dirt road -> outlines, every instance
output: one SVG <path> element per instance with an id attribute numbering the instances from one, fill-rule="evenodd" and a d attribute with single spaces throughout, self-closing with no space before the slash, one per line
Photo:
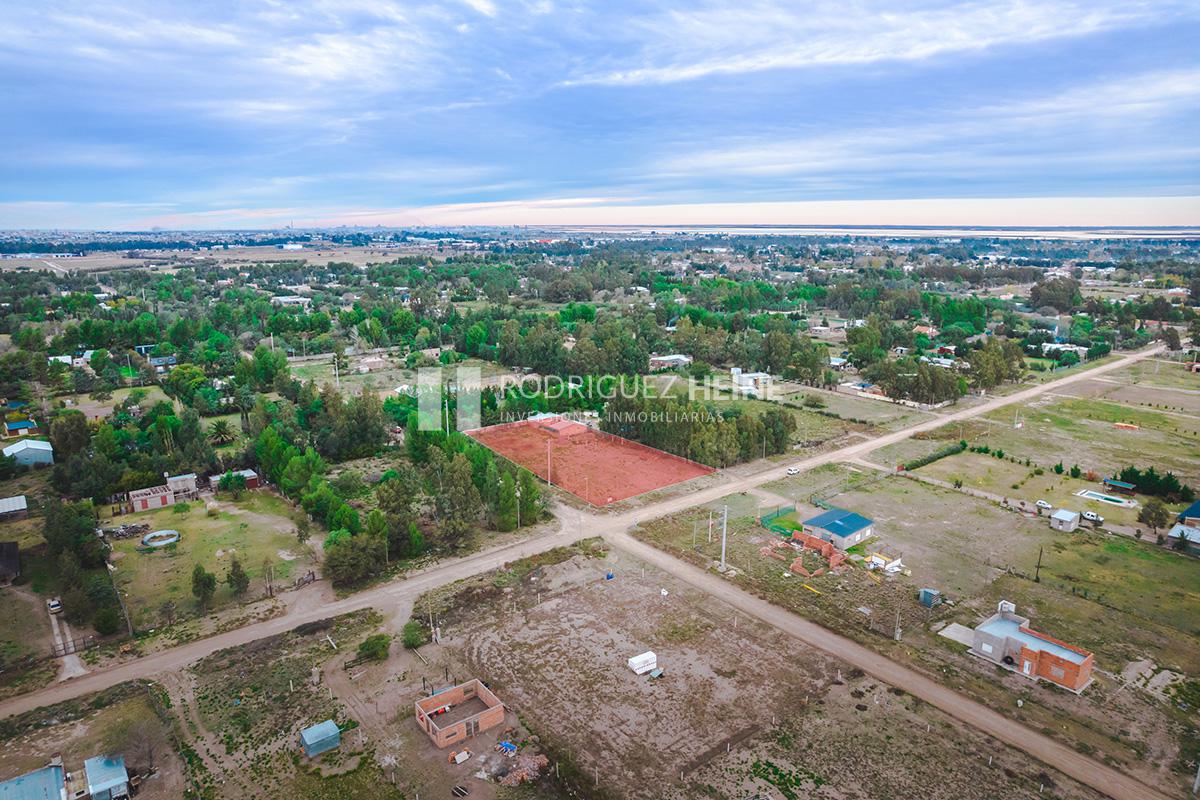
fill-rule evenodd
<path id="1" fill-rule="evenodd" d="M 788 466 L 805 471 L 824 464 L 860 457 L 874 450 L 955 421 L 969 419 L 1120 368 L 1157 354 L 1161 347 L 1121 357 L 1111 363 L 914 425 L 891 433 L 810 458 L 778 464 L 754 474 L 617 515 L 598 515 L 557 511 L 564 529 L 490 551 L 447 561 L 402 580 L 380 586 L 316 608 L 310 608 L 188 644 L 103 670 L 0 703 L 0 718 L 72 698 L 129 680 L 181 669 L 212 652 L 286 631 L 301 623 L 373 606 L 389 617 L 399 605 L 410 604 L 422 592 L 582 538 L 601 535 L 610 543 L 811 645 L 860 668 L 884 682 L 907 691 L 981 731 L 1026 752 L 1067 775 L 1118 800 L 1165 800 L 1165 796 L 1128 776 L 1112 769 L 846 638 L 758 598 L 714 575 L 682 562 L 634 539 L 625 531 L 637 521 L 656 518 L 715 500 L 730 493 L 746 491 L 784 476 Z"/>

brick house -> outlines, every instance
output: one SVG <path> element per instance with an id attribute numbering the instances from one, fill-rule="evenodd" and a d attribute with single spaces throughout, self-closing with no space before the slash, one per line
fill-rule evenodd
<path id="1" fill-rule="evenodd" d="M 975 628 L 971 653 L 1019 673 L 1031 679 L 1043 679 L 1076 693 L 1082 692 L 1090 683 L 1094 659 L 1092 653 L 1031 629 L 1028 624 L 1029 619 L 1015 614 L 1015 605 L 1007 601 L 1000 601 L 997 612 Z"/>

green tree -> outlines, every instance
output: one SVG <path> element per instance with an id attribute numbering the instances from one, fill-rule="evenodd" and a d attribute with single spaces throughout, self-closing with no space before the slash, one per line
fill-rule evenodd
<path id="1" fill-rule="evenodd" d="M 215 594 L 217 583 L 216 575 L 205 570 L 202 565 L 197 564 L 194 568 L 192 575 L 192 592 L 197 601 L 197 605 L 202 613 L 208 609 Z"/>
<path id="2" fill-rule="evenodd" d="M 1165 526 L 1170 522 L 1171 516 L 1169 510 L 1163 501 L 1157 497 L 1153 497 L 1139 510 L 1138 521 L 1152 528 L 1153 532 L 1157 534 L 1158 529 Z"/>
<path id="3" fill-rule="evenodd" d="M 426 643 L 427 639 L 426 633 L 422 625 L 418 622 L 414 620 L 410 620 L 404 626 L 402 632 L 402 643 L 405 648 L 410 649 L 416 649 Z"/>
<path id="4" fill-rule="evenodd" d="M 379 633 L 368 636 L 358 647 L 357 654 L 359 658 L 377 661 L 382 661 L 387 659 L 391 641 L 391 637 L 388 634 Z"/>
<path id="5" fill-rule="evenodd" d="M 249 577 L 235 555 L 231 561 L 226 581 L 234 595 L 239 598 L 245 595 L 249 587 L 250 581 Z"/>
<path id="6" fill-rule="evenodd" d="M 517 527 L 517 510 L 516 481 L 511 472 L 506 471 L 501 474 L 500 486 L 497 500 L 496 521 L 497 529 L 501 531 L 511 531 Z"/>
<path id="7" fill-rule="evenodd" d="M 534 525 L 540 520 L 541 510 L 541 498 L 539 486 L 532 473 L 527 470 L 519 470 L 518 484 L 520 491 L 519 505 L 520 509 L 520 520 L 522 525 Z"/>
<path id="8" fill-rule="evenodd" d="M 100 635 L 105 636 L 111 635 L 117 632 L 120 627 L 120 618 L 116 609 L 110 606 L 106 606 L 98 610 L 93 618 L 93 627 Z"/>
<path id="9" fill-rule="evenodd" d="M 214 445 L 223 445 L 233 441 L 236 435 L 228 420 L 222 419 L 217 419 L 207 428 L 207 437 Z"/>
<path id="10" fill-rule="evenodd" d="M 50 431 L 50 439 L 55 451 L 56 459 L 65 460 L 72 456 L 85 450 L 89 445 L 91 434 L 88 426 L 86 417 L 82 412 L 74 410 L 59 413 L 51 422 Z"/>

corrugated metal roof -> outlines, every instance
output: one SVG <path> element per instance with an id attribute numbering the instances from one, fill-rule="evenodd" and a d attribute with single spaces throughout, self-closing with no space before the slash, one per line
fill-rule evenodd
<path id="1" fill-rule="evenodd" d="M 123 757 L 98 756 L 85 760 L 84 767 L 87 780 L 89 793 L 93 794 L 122 786 L 128 783 L 128 776 Z"/>
<path id="2" fill-rule="evenodd" d="M 856 513 L 843 509 L 834 508 L 808 520 L 803 523 L 806 527 L 816 527 L 821 528 L 841 537 L 845 537 L 871 525 L 873 521 Z"/>
<path id="3" fill-rule="evenodd" d="M 48 766 L 0 783 L 0 800 L 58 800 L 63 796 L 64 786 L 63 769 L 58 766 Z"/>
<path id="4" fill-rule="evenodd" d="M 0 498 L 0 514 L 28 510 L 27 501 L 25 495 L 12 496 L 14 497 Z"/>
<path id="5" fill-rule="evenodd" d="M 46 441 L 33 439 L 25 439 L 4 448 L 3 452 L 6 456 L 16 452 L 21 452 L 28 449 L 39 450 L 50 452 L 54 451 L 51 443 Z"/>

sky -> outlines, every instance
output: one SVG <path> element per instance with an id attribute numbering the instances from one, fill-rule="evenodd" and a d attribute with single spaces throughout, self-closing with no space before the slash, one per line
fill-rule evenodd
<path id="1" fill-rule="evenodd" d="M 896 0 L 582 1 L 542 0 L 443 0 L 429 3 L 382 0 L 44 0 L 8 3 L 0 17 L 0 81 L 7 111 L 0 129 L 0 228 L 191 229 L 295 225 L 706 224 L 1200 225 L 1200 3 L 1195 0 Z"/>

